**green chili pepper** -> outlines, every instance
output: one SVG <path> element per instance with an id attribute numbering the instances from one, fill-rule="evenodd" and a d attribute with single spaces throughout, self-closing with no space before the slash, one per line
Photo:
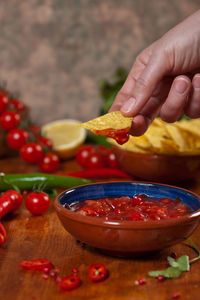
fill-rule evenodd
<path id="1" fill-rule="evenodd" d="M 12 185 L 17 187 L 21 190 L 31 190 L 38 187 L 39 186 L 43 185 L 43 190 L 47 190 L 55 188 L 69 188 L 75 186 L 91 183 L 92 181 L 85 179 L 68 176 L 61 176 L 48 174 L 38 173 L 32 173 L 30 174 L 1 174 L 0 183 L 0 191 L 4 191 L 10 189 Z"/>

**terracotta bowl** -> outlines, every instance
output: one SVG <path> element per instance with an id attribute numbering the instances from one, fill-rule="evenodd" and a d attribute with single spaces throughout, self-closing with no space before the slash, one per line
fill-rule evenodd
<path id="1" fill-rule="evenodd" d="M 145 154 L 141 153 L 137 153 L 121 149 L 113 144 L 112 150 L 115 154 L 118 162 L 121 169 L 138 178 L 150 181 L 166 183 L 176 183 L 181 182 L 190 181 L 200 176 L 200 155 L 186 156 L 160 155 Z"/>
<path id="2" fill-rule="evenodd" d="M 163 249 L 172 245 L 180 242 L 191 235 L 198 225 L 200 218 L 200 198 L 195 194 L 184 189 L 166 185 L 143 182 L 109 182 L 105 183 L 96 183 L 69 189 L 60 194 L 55 200 L 54 206 L 58 216 L 62 224 L 67 231 L 77 239 L 91 246 L 102 250 L 108 254 L 114 255 L 127 256 L 134 254 L 150 252 Z M 87 199 L 97 199 L 107 197 L 132 196 L 136 194 L 146 194 L 147 196 L 157 198 L 168 197 L 172 199 L 179 197 L 181 201 L 191 207 L 192 213 L 186 215 L 175 219 L 171 219 L 156 221 L 107 221 L 103 218 L 84 216 L 65 208 L 66 204 L 72 204 L 83 201 Z"/>

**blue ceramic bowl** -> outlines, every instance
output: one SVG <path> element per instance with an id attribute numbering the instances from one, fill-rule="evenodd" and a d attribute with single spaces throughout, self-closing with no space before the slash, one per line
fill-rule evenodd
<path id="1" fill-rule="evenodd" d="M 189 237 L 199 224 L 200 216 L 200 199 L 196 194 L 184 189 L 167 185 L 144 182 L 109 182 L 105 183 L 98 183 L 90 184 L 69 189 L 60 194 L 55 200 L 54 205 L 59 218 L 65 229 L 77 239 L 89 245 L 103 250 L 115 255 L 124 255 L 132 253 L 145 252 L 159 250 L 180 242 Z M 182 217 L 156 221 L 153 220 L 149 221 L 108 221 L 103 218 L 84 216 L 65 208 L 66 204 L 70 205 L 79 202 L 90 199 L 96 199 L 108 197 L 115 197 L 128 196 L 132 197 L 137 194 L 144 194 L 149 197 L 158 198 L 169 198 L 174 199 L 178 196 L 181 201 L 192 209 L 192 212 Z"/>

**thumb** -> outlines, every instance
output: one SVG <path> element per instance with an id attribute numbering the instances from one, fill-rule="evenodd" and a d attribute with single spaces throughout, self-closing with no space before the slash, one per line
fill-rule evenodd
<path id="1" fill-rule="evenodd" d="M 169 69 L 169 66 L 165 57 L 160 55 L 155 57 L 155 54 L 149 61 L 148 63 L 140 75 L 137 79 L 135 83 L 134 88 L 132 92 L 132 96 L 125 102 L 121 108 L 121 111 L 124 115 L 129 116 L 134 116 L 138 114 L 149 100 L 157 86 L 164 76 L 168 73 Z"/>

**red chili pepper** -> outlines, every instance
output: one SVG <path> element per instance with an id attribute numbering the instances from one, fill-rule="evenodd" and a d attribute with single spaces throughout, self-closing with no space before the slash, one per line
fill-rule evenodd
<path id="1" fill-rule="evenodd" d="M 19 208 L 23 201 L 23 198 L 21 194 L 15 190 L 8 190 L 0 196 L 0 219 L 10 212 L 15 210 Z M 0 245 L 5 243 L 6 241 L 6 233 L 5 229 L 1 223 L 0 224 Z"/>
<path id="2" fill-rule="evenodd" d="M 105 266 L 105 265 L 97 263 L 98 264 L 93 264 L 89 267 L 88 272 L 88 276 L 90 280 L 94 282 L 98 282 L 104 280 L 108 276 L 108 272 L 106 267 Z"/>
<path id="3" fill-rule="evenodd" d="M 81 281 L 78 275 L 73 274 L 73 275 L 66 276 L 64 279 L 59 282 L 59 285 L 61 289 L 62 290 L 66 291 L 74 289 L 80 286 L 81 285 Z"/>
<path id="4" fill-rule="evenodd" d="M 56 174 L 64 176 L 70 176 L 82 178 L 111 178 L 109 177 L 118 178 L 130 178 L 130 176 L 126 173 L 118 169 L 108 168 L 98 168 L 96 169 L 89 169 L 73 172 L 68 173 L 66 172 L 59 172 Z"/>
<path id="5" fill-rule="evenodd" d="M 54 267 L 51 262 L 47 259 L 45 258 L 41 258 L 43 259 L 36 259 L 20 261 L 19 263 L 24 269 L 29 270 L 45 270 L 43 269 L 48 268 L 50 270 Z"/>
<path id="6" fill-rule="evenodd" d="M 0 245 L 4 244 L 6 241 L 7 236 L 6 231 L 2 223 L 0 221 Z"/>

